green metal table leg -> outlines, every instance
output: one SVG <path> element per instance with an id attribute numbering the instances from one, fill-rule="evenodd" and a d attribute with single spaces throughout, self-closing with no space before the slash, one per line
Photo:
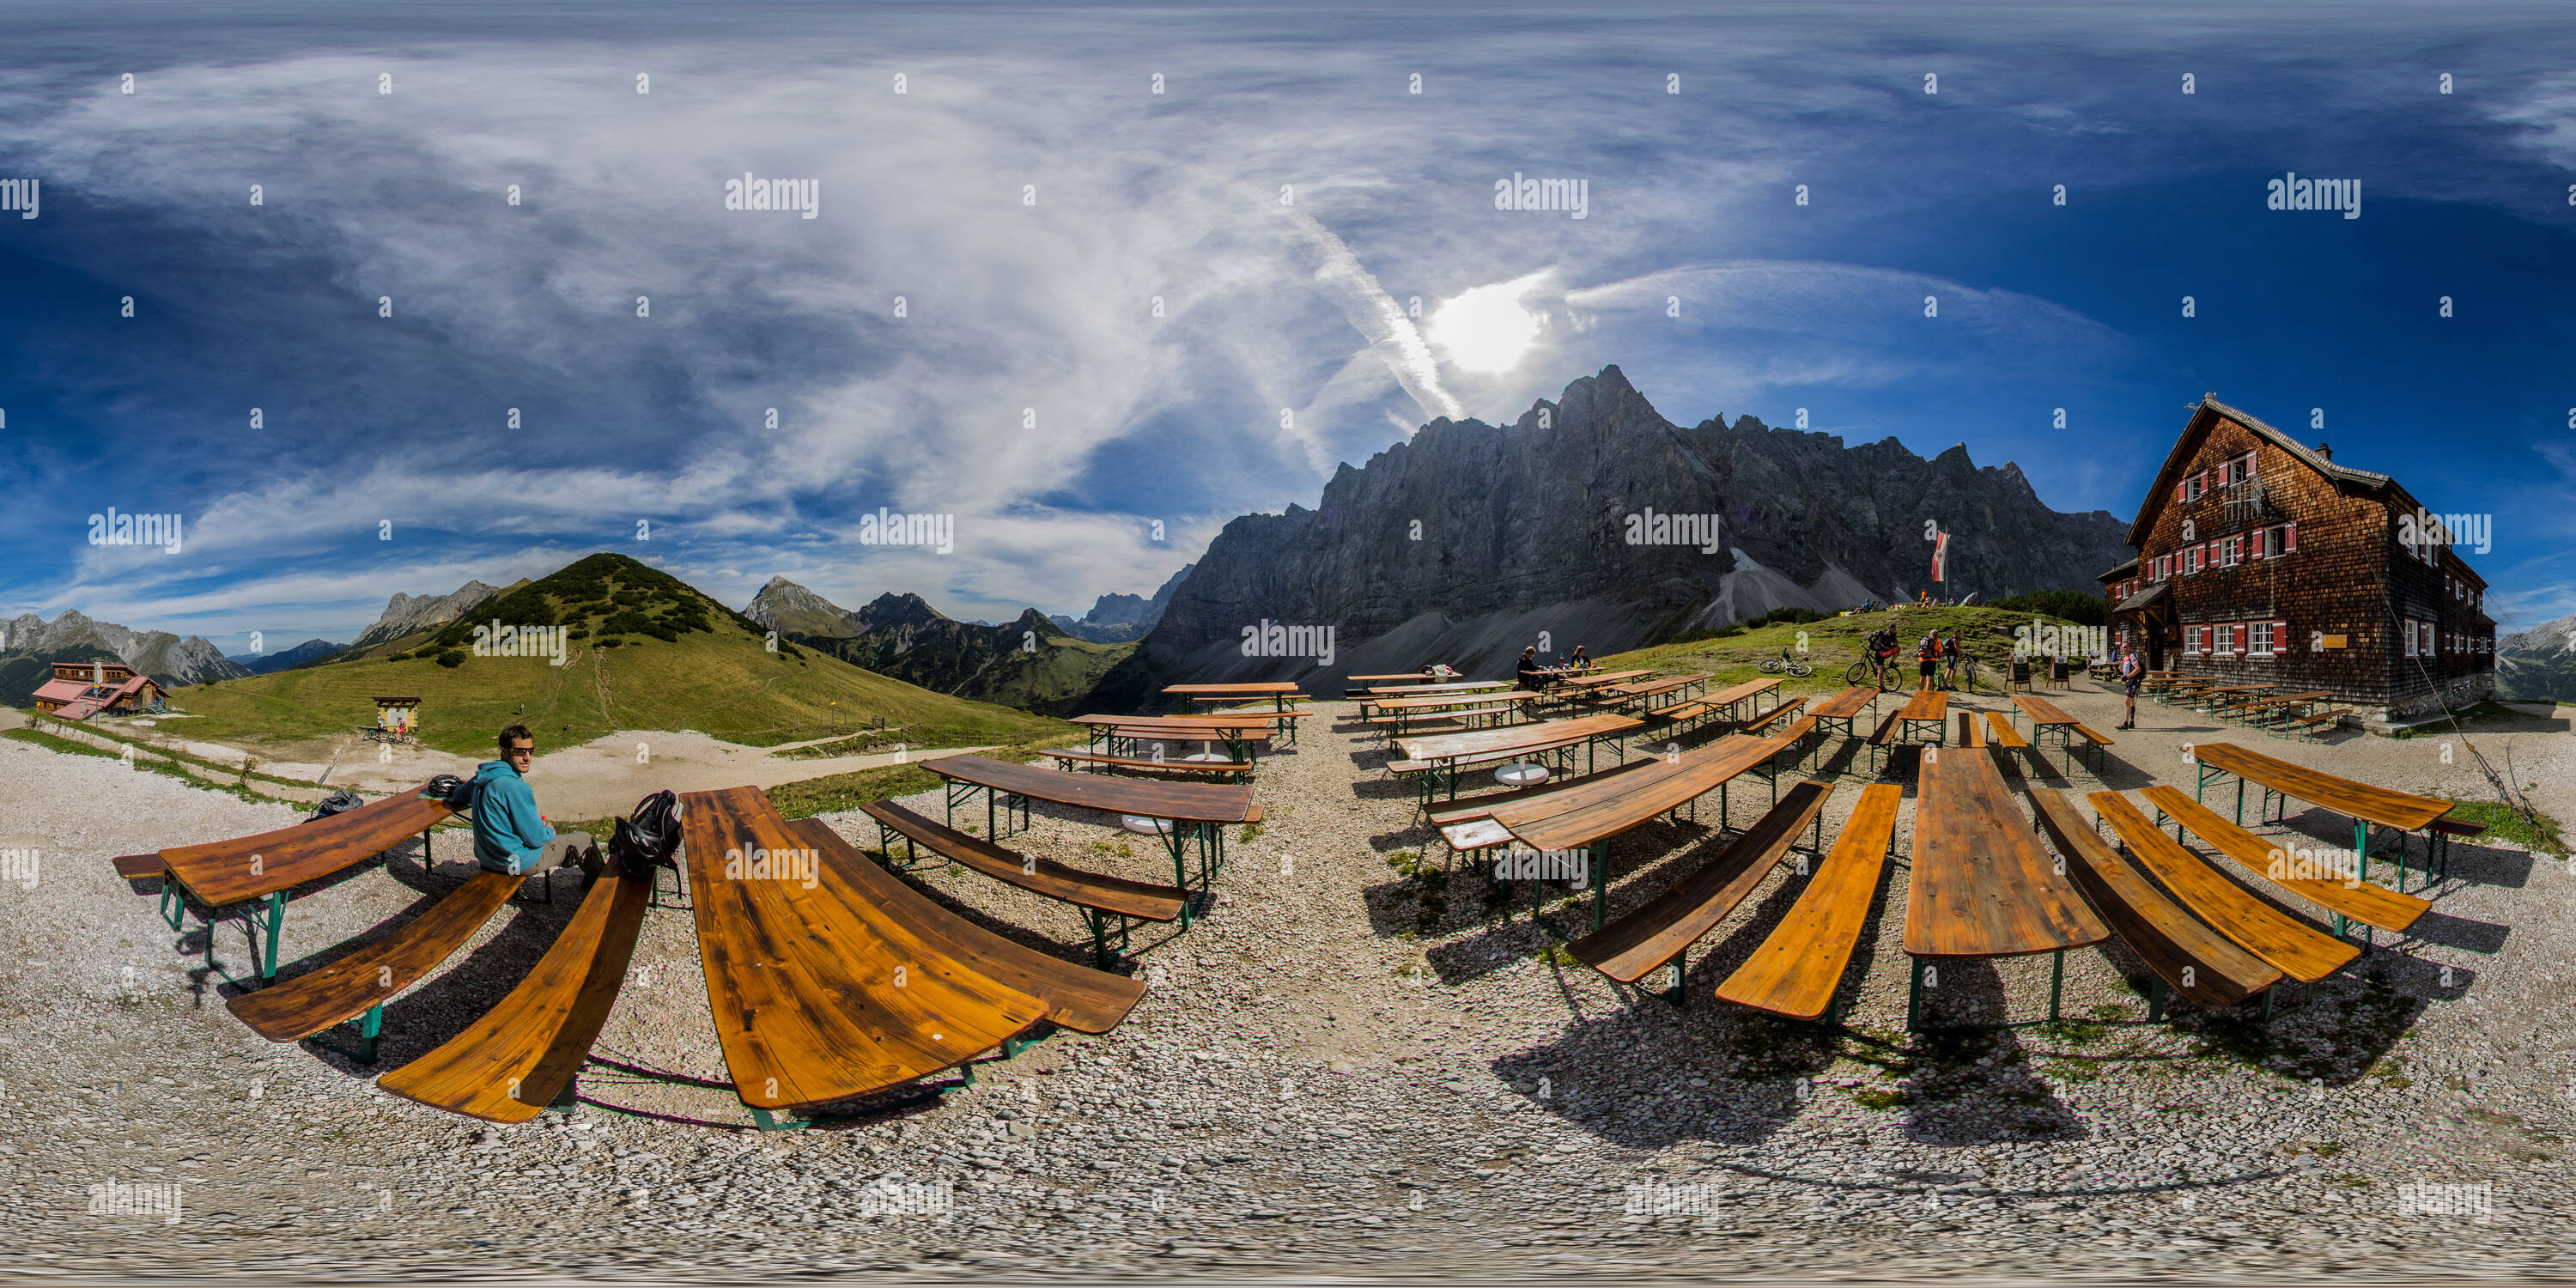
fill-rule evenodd
<path id="1" fill-rule="evenodd" d="M 1924 965 L 1922 957 L 1914 957 L 1912 961 L 1911 981 L 1909 995 L 1906 1031 L 1910 1033 L 1919 1032 L 1919 1019 Z"/>
<path id="2" fill-rule="evenodd" d="M 2064 949 L 2059 949 L 2053 953 L 2052 979 L 2050 1001 L 2050 1018 L 2053 1022 L 2060 1018 L 2063 975 Z"/>
<path id="3" fill-rule="evenodd" d="M 1591 850 L 1592 917 L 1593 929 L 1597 932 L 1604 928 L 1606 911 L 1606 878 L 1608 843 L 1606 839 L 1594 841 Z"/>
<path id="4" fill-rule="evenodd" d="M 2160 975 L 2152 975 L 2151 979 L 2150 1002 L 2150 1022 L 2162 1022 L 2167 993 L 2165 981 Z"/>

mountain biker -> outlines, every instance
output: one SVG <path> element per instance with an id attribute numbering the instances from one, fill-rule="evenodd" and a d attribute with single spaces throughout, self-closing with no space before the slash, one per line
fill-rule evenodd
<path id="1" fill-rule="evenodd" d="M 1958 671 L 1965 652 L 1954 627 L 1947 637 L 1940 644 L 1941 656 L 1946 668 L 1947 686 L 1955 691 L 1958 686 Z"/>
<path id="2" fill-rule="evenodd" d="M 1935 632 L 1927 632 L 1917 643 L 1918 664 L 1918 690 L 1934 688 L 1936 663 L 1939 653 L 1939 643 Z"/>
<path id="3" fill-rule="evenodd" d="M 1868 638 L 1865 647 L 1873 668 L 1878 674 L 1881 689 L 1887 688 L 1887 673 L 1897 649 L 1898 639 L 1896 632 L 1889 626 L 1883 626 Z"/>
<path id="4" fill-rule="evenodd" d="M 2120 654 L 2116 672 L 2125 689 L 2124 721 L 2118 728 L 2135 729 L 2136 702 L 2145 669 L 2143 663 L 2127 642 L 2123 641 L 2120 647 Z"/>

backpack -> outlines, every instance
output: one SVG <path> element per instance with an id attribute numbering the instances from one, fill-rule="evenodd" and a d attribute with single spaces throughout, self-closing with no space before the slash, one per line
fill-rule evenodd
<path id="1" fill-rule="evenodd" d="M 318 804 L 314 813 L 303 822 L 315 822 L 357 808 L 365 802 L 353 792 L 344 789 L 333 793 Z"/>
<path id="2" fill-rule="evenodd" d="M 629 817 L 617 819 L 609 848 L 627 877 L 647 876 L 655 865 L 676 868 L 675 854 L 680 842 L 679 820 L 681 811 L 674 792 L 665 788 L 640 800 Z"/>

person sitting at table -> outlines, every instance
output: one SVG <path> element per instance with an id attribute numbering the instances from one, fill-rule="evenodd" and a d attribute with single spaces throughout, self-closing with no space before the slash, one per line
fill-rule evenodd
<path id="1" fill-rule="evenodd" d="M 497 741 L 501 759 L 482 763 L 464 791 L 449 798 L 451 803 L 472 810 L 475 856 L 481 868 L 515 877 L 572 865 L 585 873 L 585 889 L 606 868 L 600 849 L 586 832 L 557 833 L 539 814 L 533 792 L 525 780 L 535 749 L 535 737 L 525 726 L 515 724 L 500 731 Z"/>
<path id="2" fill-rule="evenodd" d="M 1528 646 L 1521 655 L 1516 672 L 1516 683 L 1520 689 L 1530 692 L 1540 692 L 1552 682 L 1552 677 L 1537 663 L 1535 646 Z"/>
<path id="3" fill-rule="evenodd" d="M 1566 669 L 1577 672 L 1588 671 L 1594 669 L 1594 662 L 1589 656 L 1585 646 L 1578 644 L 1574 649 L 1566 665 Z"/>

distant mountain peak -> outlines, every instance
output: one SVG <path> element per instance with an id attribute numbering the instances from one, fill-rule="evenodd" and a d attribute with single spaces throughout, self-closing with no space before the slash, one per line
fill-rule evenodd
<path id="1" fill-rule="evenodd" d="M 391 596 L 383 615 L 353 642 L 352 647 L 365 647 L 399 638 L 454 621 L 502 590 L 471 579 L 455 591 L 445 595 L 413 595 L 397 592 Z"/>

